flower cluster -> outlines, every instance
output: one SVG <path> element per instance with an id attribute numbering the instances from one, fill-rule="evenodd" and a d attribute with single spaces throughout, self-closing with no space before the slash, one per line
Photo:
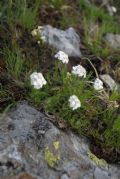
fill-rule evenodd
<path id="1" fill-rule="evenodd" d="M 80 77 L 84 77 L 85 79 L 86 75 L 86 70 L 83 66 L 79 65 L 75 66 L 73 66 L 72 69 L 72 74 L 76 75 Z"/>
<path id="2" fill-rule="evenodd" d="M 47 82 L 46 81 L 42 74 L 42 73 L 33 72 L 30 76 L 31 84 L 32 85 L 33 85 L 35 89 L 40 89 L 44 86 L 42 85 L 46 85 Z"/>
<path id="3" fill-rule="evenodd" d="M 103 82 L 98 78 L 96 78 L 93 85 L 95 90 L 102 90 L 103 88 Z"/>
<path id="4" fill-rule="evenodd" d="M 32 85 L 33 85 L 35 89 L 40 89 L 45 85 L 46 85 L 47 82 L 43 76 L 42 73 L 33 72 L 30 76 L 31 84 Z M 70 74 L 69 72 L 67 72 L 67 76 L 70 77 L 72 72 L 72 74 L 79 76 L 77 77 L 81 77 L 86 78 L 86 73 L 87 73 L 85 68 L 83 66 L 79 65 L 75 66 L 74 67 L 73 65 L 72 70 Z M 68 100 L 69 104 L 69 107 L 72 108 L 73 111 L 81 107 L 81 102 L 76 95 L 71 95 L 73 96 L 70 96 Z M 61 63 L 67 64 L 69 61 L 68 55 L 62 51 L 60 51 L 54 56 L 59 60 L 63 62 Z M 103 82 L 98 78 L 97 77 L 93 83 L 93 85 L 94 89 L 98 91 L 103 89 Z M 35 31 L 33 31 L 33 34 L 35 34 Z"/>
<path id="5" fill-rule="evenodd" d="M 54 57 L 61 61 L 63 62 L 61 63 L 67 64 L 69 61 L 68 55 L 62 51 L 59 51 Z"/>
<path id="6" fill-rule="evenodd" d="M 81 103 L 77 96 L 76 95 L 72 95 L 71 97 L 70 95 L 69 101 L 69 105 L 71 109 L 72 107 L 72 110 L 76 110 L 76 109 L 81 107 Z"/>
<path id="7" fill-rule="evenodd" d="M 32 30 L 31 34 L 33 35 L 31 36 L 37 36 L 38 32 L 37 33 L 37 29 L 33 29 L 35 30 Z"/>
<path id="8" fill-rule="evenodd" d="M 43 27 L 42 26 L 38 26 L 36 29 L 32 30 L 31 34 L 32 34 L 33 37 L 39 37 L 38 44 L 40 44 L 40 41 L 45 42 L 46 42 L 46 37 L 41 34 Z"/>

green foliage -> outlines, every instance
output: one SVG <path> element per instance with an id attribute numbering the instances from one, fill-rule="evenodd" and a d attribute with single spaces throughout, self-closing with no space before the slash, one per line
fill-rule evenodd
<path id="1" fill-rule="evenodd" d="M 55 9 L 59 9 L 63 6 L 64 2 L 64 0 L 50 0 L 49 3 L 53 5 Z"/>
<path id="2" fill-rule="evenodd" d="M 3 112 L 2 110 L 2 114 L 0 110 L 0 121 L 1 123 L 3 119 L 4 120 L 7 113 L 13 105 L 13 103 L 9 104 L 4 110 Z"/>
<path id="3" fill-rule="evenodd" d="M 3 55 L 5 59 L 6 67 L 9 74 L 14 79 L 19 80 L 21 79 L 21 75 L 23 71 L 25 63 L 25 61 L 20 52 L 18 48 L 15 48 L 11 50 L 9 48 L 5 48 L 3 51 Z"/>
<path id="4" fill-rule="evenodd" d="M 39 7 L 41 3 L 41 0 L 32 0 L 31 2 L 28 0 L 7 0 L 7 2 L 0 2 L 1 12 L 1 20 L 7 22 L 11 27 L 12 29 L 15 24 L 19 24 L 23 26 L 23 27 L 29 29 L 27 30 L 32 30 L 32 28 L 36 25 L 37 21 L 37 16 Z"/>
<path id="5" fill-rule="evenodd" d="M 113 125 L 107 127 L 106 131 L 104 132 L 105 142 L 104 142 L 106 146 L 111 147 L 113 147 L 115 149 L 120 149 L 120 116 L 119 114 L 116 118 L 115 120 L 114 118 Z"/>
<path id="6" fill-rule="evenodd" d="M 13 101 L 12 96 L 10 92 L 1 85 L 3 84 L 0 84 L 0 118 L 2 118 L 3 117 L 5 112 L 9 107 L 10 105 L 11 107 L 11 103 L 12 104 L 14 100 Z"/>
<path id="7" fill-rule="evenodd" d="M 113 17 L 112 17 L 108 14 L 104 12 L 104 10 L 99 8 L 92 4 L 92 5 L 87 3 L 83 0 L 79 0 L 79 7 L 82 12 L 83 20 L 84 33 L 85 33 L 84 41 L 86 45 L 90 48 L 92 52 L 98 55 L 103 56 L 107 56 L 110 52 L 110 50 L 107 45 L 103 39 L 105 34 L 108 33 L 116 33 L 120 32 L 120 30 L 118 26 Z"/>
<path id="8" fill-rule="evenodd" d="M 37 20 L 36 22 L 37 18 L 38 11 L 40 4 L 40 0 L 35 0 L 35 2 L 31 5 L 33 6 L 29 7 L 28 6 L 27 0 L 24 0 L 23 6 L 21 11 L 23 12 L 19 14 L 19 19 L 18 19 L 21 25 L 26 28 L 30 30 L 31 30 L 35 27 Z"/>
<path id="9" fill-rule="evenodd" d="M 92 52 L 100 56 L 108 56 L 110 52 L 110 50 L 108 46 L 104 40 L 104 36 L 106 33 L 107 32 L 114 33 L 116 28 L 112 23 L 108 21 L 101 23 L 100 24 L 94 21 L 92 20 L 94 19 L 88 19 L 85 17 L 83 22 L 85 35 L 84 39 L 84 43 L 92 50 Z M 114 28 L 111 28 L 112 27 Z"/>
<path id="10" fill-rule="evenodd" d="M 120 136 L 120 114 L 115 121 L 113 126 L 113 130 L 114 132 L 118 132 Z"/>
<path id="11" fill-rule="evenodd" d="M 10 97 L 9 92 L 5 90 L 1 85 L 0 88 L 0 103 L 1 103 L 5 101 L 10 99 Z"/>
<path id="12" fill-rule="evenodd" d="M 111 92 L 110 99 L 112 101 L 120 100 L 120 93 L 119 95 L 120 92 L 115 90 Z"/>
<path id="13" fill-rule="evenodd" d="M 44 99 L 46 99 L 49 95 L 50 94 L 45 91 L 45 88 L 41 90 L 33 89 L 35 88 L 30 88 L 29 91 L 27 99 L 28 97 L 28 101 L 29 101 L 35 105 L 36 106 L 41 106 L 43 103 Z"/>
<path id="14" fill-rule="evenodd" d="M 89 82 L 91 78 L 90 74 L 85 78 L 80 78 L 67 72 L 67 67 L 60 62 L 56 62 L 54 68 L 54 72 L 48 72 L 45 77 L 47 81 L 47 85 L 42 89 L 38 90 L 32 88 L 29 92 L 29 101 L 36 105 L 40 107 L 44 107 L 45 111 L 54 115 L 59 120 L 65 121 L 77 132 L 86 136 L 90 137 L 92 136 L 100 145 L 105 146 L 120 148 L 120 144 L 118 140 L 120 135 L 119 131 L 120 119 L 118 116 L 118 107 L 114 106 L 114 104 L 119 98 L 118 92 L 114 92 L 110 95 L 109 99 L 105 98 L 104 93 L 99 93 L 96 96 L 96 92 L 93 88 Z M 76 95 L 81 102 L 81 107 L 74 111 L 70 108 L 69 103 L 69 96 Z M 113 136 L 114 131 L 116 140 L 110 140 L 115 138 Z M 103 95 L 104 99 L 101 99 L 100 95 Z M 97 121 L 97 127 L 95 124 Z M 102 142 L 101 140 L 102 137 Z"/>
<path id="15" fill-rule="evenodd" d="M 61 27 L 65 29 L 69 27 L 75 27 L 77 24 L 79 20 L 79 18 L 78 13 L 75 12 L 72 7 L 68 6 L 64 7 L 66 8 L 63 8 L 61 12 L 62 14 L 60 22 Z"/>

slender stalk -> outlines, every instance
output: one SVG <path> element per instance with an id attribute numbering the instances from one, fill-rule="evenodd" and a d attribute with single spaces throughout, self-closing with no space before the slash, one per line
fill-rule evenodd
<path id="1" fill-rule="evenodd" d="M 94 70 L 97 78 L 99 78 L 98 72 L 97 71 L 95 67 L 92 62 L 91 62 L 89 58 L 85 57 L 81 58 L 84 60 L 86 60 L 90 63 Z"/>

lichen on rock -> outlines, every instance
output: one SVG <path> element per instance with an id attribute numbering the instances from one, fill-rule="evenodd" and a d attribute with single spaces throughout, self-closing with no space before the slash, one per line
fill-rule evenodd
<path id="1" fill-rule="evenodd" d="M 55 149 L 51 150 L 53 149 L 48 147 L 48 145 L 45 149 L 45 160 L 50 167 L 54 168 L 54 167 L 58 162 L 60 159 L 60 155 L 58 150 L 59 148 L 59 141 L 55 141 L 54 143 L 53 141 L 53 148 Z"/>
<path id="2" fill-rule="evenodd" d="M 87 154 L 88 156 L 97 166 L 105 168 L 108 168 L 108 164 L 107 163 L 104 159 L 100 159 L 92 153 L 90 152 L 92 151 L 88 151 Z"/>
<path id="3" fill-rule="evenodd" d="M 54 147 L 57 151 L 58 150 L 60 145 L 59 141 L 55 141 L 56 142 L 53 142 Z"/>

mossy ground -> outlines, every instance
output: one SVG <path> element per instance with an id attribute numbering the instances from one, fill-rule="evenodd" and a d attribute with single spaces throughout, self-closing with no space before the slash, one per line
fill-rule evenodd
<path id="1" fill-rule="evenodd" d="M 114 17 L 110 17 L 104 8 L 100 8 L 94 5 L 96 4 L 89 5 L 83 0 L 74 0 L 74 4 L 72 0 L 52 0 L 48 1 L 40 0 L 7 0 L 0 3 L 0 82 L 0 112 L 2 117 L 8 108 L 14 105 L 19 101 L 23 100 L 27 100 L 39 109 L 46 113 L 50 113 L 56 117 L 56 124 L 65 123 L 61 126 L 66 126 L 73 129 L 77 133 L 83 134 L 91 139 L 92 143 L 92 151 L 100 157 L 104 158 L 111 162 L 118 162 L 120 155 L 120 108 L 115 109 L 111 107 L 111 101 L 116 101 L 120 106 L 120 92 L 111 93 L 107 88 L 106 93 L 109 94 L 109 100 L 95 92 L 90 86 L 86 86 L 84 80 L 82 82 L 77 78 L 72 76 L 69 80 L 64 77 L 65 72 L 61 70 L 61 77 L 58 69 L 54 75 L 55 66 L 53 58 L 56 50 L 46 44 L 37 44 L 36 40 L 31 36 L 31 31 L 39 25 L 44 25 L 49 24 L 61 29 L 65 29 L 71 26 L 75 28 L 81 39 L 81 50 L 84 57 L 89 58 L 99 74 L 105 73 L 109 74 L 120 84 L 120 51 L 110 49 L 104 40 L 105 33 L 120 33 L 120 29 L 118 25 L 119 21 L 119 14 Z M 29 78 L 30 74 L 35 71 L 39 71 L 45 74 L 45 76 L 49 82 L 47 86 L 42 91 L 37 91 L 30 87 Z M 67 106 L 67 100 L 71 92 L 75 92 L 83 102 L 83 106 L 80 111 L 72 112 Z M 88 80 L 94 79 L 95 75 L 92 67 L 86 59 L 70 58 L 70 62 L 67 68 L 69 72 L 72 66 L 79 63 L 87 69 L 88 75 Z M 73 86 L 77 86 L 74 89 Z"/>

